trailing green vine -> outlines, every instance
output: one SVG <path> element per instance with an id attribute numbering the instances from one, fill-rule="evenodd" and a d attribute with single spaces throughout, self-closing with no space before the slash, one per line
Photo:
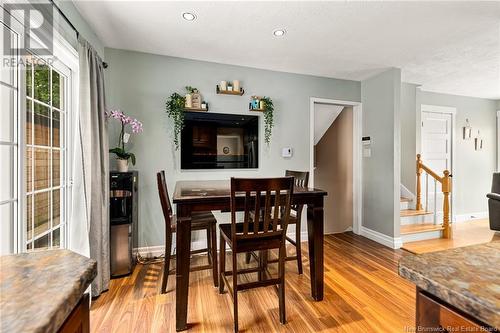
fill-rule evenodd
<path id="1" fill-rule="evenodd" d="M 264 112 L 265 132 L 265 142 L 269 145 L 272 133 L 272 129 L 274 125 L 273 112 L 274 114 L 274 107 L 272 99 L 269 97 L 264 96 L 260 100 L 264 102 L 264 109 L 263 114 Z"/>
<path id="2" fill-rule="evenodd" d="M 177 93 L 173 93 L 166 102 L 166 112 L 169 118 L 173 119 L 174 125 L 174 139 L 175 149 L 178 150 L 179 148 L 179 137 L 182 130 L 184 126 L 184 117 L 185 101 L 185 97 Z"/>

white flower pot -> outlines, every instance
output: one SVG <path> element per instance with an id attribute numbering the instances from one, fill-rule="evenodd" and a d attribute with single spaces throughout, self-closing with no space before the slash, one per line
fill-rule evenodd
<path id="1" fill-rule="evenodd" d="M 128 172 L 128 159 L 120 159 L 118 158 L 116 159 L 118 172 Z"/>

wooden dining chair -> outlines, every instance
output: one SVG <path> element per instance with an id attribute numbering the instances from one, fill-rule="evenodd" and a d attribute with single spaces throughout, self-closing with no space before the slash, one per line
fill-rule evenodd
<path id="1" fill-rule="evenodd" d="M 295 234 L 295 238 L 294 240 L 287 236 L 286 240 L 296 247 L 296 256 L 286 256 L 286 260 L 297 260 L 298 275 L 303 273 L 302 263 L 301 240 L 301 222 L 304 205 L 292 205 L 291 210 L 292 212 L 289 221 L 289 225 L 294 223 L 296 227 Z M 285 172 L 285 176 L 290 176 L 294 177 L 295 186 L 308 188 L 309 172 L 286 170 Z"/>
<path id="2" fill-rule="evenodd" d="M 211 211 L 205 212 L 193 212 L 191 222 L 191 231 L 206 230 L 207 240 L 207 248 L 191 251 L 191 254 L 207 253 L 208 259 L 208 265 L 193 267 L 191 271 L 208 269 L 212 269 L 214 287 L 218 287 L 218 275 L 216 235 L 216 226 L 217 222 Z M 170 273 L 170 260 L 173 256 L 171 255 L 172 249 L 172 235 L 176 232 L 177 222 L 176 216 L 173 213 L 168 193 L 164 171 L 157 172 L 157 182 L 159 195 L 165 222 L 165 254 L 164 267 L 162 281 L 161 294 L 165 293 L 167 286 L 168 276 Z"/>
<path id="3" fill-rule="evenodd" d="M 297 264 L 298 274 L 303 274 L 302 262 L 301 241 L 301 222 L 304 205 L 291 205 L 291 214 L 289 220 L 288 225 L 295 224 L 295 239 L 291 239 L 290 237 L 286 236 L 286 240 L 292 244 L 296 249 L 296 256 L 290 256 L 286 255 L 286 261 L 296 260 Z M 286 170 L 285 172 L 285 176 L 290 177 L 294 177 L 295 186 L 308 188 L 309 172 Z M 246 263 L 249 264 L 252 254 L 255 258 L 256 255 L 250 252 L 246 254 Z M 278 259 L 271 259 L 267 262 L 272 263 L 279 261 Z M 260 218 L 262 221 L 262 216 Z"/>
<path id="4" fill-rule="evenodd" d="M 287 225 L 290 217 L 291 201 L 294 186 L 292 177 L 284 177 L 282 178 L 256 179 L 241 179 L 231 178 L 231 224 L 220 224 L 219 292 L 223 293 L 226 284 L 233 298 L 234 314 L 234 331 L 238 332 L 238 302 L 237 297 L 238 291 L 260 287 L 274 285 L 278 287 L 280 321 L 283 325 L 286 321 L 285 300 L 285 240 Z M 237 254 L 259 251 L 261 255 L 271 249 L 278 249 L 278 276 L 273 278 L 264 271 L 265 267 L 263 261 L 259 261 L 259 267 L 237 270 Z M 258 281 L 238 284 L 237 274 L 259 272 Z M 226 243 L 232 251 L 232 267 L 230 271 L 226 271 L 225 265 Z M 243 222 L 237 224 L 236 213 L 239 207 L 244 209 Z M 229 284 L 227 276 L 232 276 L 232 285 Z M 264 219 L 258 218 L 262 210 Z M 255 218 L 250 217 L 253 213 Z"/>

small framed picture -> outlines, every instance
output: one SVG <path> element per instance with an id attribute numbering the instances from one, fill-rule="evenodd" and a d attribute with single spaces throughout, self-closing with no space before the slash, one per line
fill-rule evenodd
<path id="1" fill-rule="evenodd" d="M 475 150 L 478 151 L 482 150 L 483 148 L 483 139 L 479 137 L 476 137 L 475 140 Z"/>
<path id="2" fill-rule="evenodd" d="M 466 124 L 463 128 L 463 139 L 466 140 L 470 140 L 472 137 L 472 127 L 471 127 L 468 119 L 466 119 Z"/>

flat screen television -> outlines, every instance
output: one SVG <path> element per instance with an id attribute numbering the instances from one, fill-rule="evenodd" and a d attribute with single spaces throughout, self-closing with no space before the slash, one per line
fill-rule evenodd
<path id="1" fill-rule="evenodd" d="M 185 125 L 181 133 L 181 169 L 231 169 L 258 168 L 258 159 L 259 117 L 255 116 L 216 113 L 208 112 L 185 112 Z"/>

